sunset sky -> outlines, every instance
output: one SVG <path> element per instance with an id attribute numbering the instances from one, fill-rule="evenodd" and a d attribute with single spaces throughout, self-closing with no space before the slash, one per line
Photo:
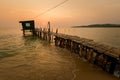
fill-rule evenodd
<path id="1" fill-rule="evenodd" d="M 36 22 L 36 26 L 45 26 L 47 23 L 47 21 L 51 21 L 52 28 L 53 27 L 59 27 L 57 26 L 66 27 L 77 25 L 95 24 L 98 23 L 107 23 L 120 24 L 120 0 L 69 0 L 65 3 L 58 7 L 38 17 L 34 18 L 36 16 L 42 13 L 51 8 L 64 1 L 65 0 L 1 0 L 0 3 L 0 28 L 17 27 L 19 27 L 19 23 L 17 23 L 21 20 L 29 20 L 34 19 Z"/>

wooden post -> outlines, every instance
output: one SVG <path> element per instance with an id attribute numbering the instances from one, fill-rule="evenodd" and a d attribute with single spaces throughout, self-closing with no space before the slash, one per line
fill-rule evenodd
<path id="1" fill-rule="evenodd" d="M 58 27 L 56 30 L 56 35 L 58 32 Z"/>
<path id="2" fill-rule="evenodd" d="M 48 22 L 48 38 L 50 44 L 51 39 L 50 28 L 50 22 Z"/>
<path id="3" fill-rule="evenodd" d="M 23 34 L 25 37 L 25 30 L 23 28 Z"/>
<path id="4" fill-rule="evenodd" d="M 80 49 L 79 56 L 82 57 L 83 56 L 82 53 L 82 44 L 80 44 Z"/>
<path id="5" fill-rule="evenodd" d="M 95 57 L 94 64 L 98 65 L 98 58 L 100 55 L 95 49 L 96 56 Z"/>
<path id="6" fill-rule="evenodd" d="M 39 36 L 40 34 L 40 40 L 42 37 L 42 28 L 40 26 L 40 31 Z"/>
<path id="7" fill-rule="evenodd" d="M 113 74 L 115 69 L 116 63 L 117 65 L 117 60 L 114 58 L 110 58 L 111 62 L 110 68 L 109 69 L 109 73 Z"/>
<path id="8" fill-rule="evenodd" d="M 52 27 L 51 34 L 51 41 L 53 44 L 54 40 L 53 31 L 53 29 Z"/>

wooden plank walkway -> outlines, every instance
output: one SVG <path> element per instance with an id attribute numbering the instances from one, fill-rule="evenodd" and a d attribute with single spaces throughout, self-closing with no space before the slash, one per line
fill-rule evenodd
<path id="1" fill-rule="evenodd" d="M 77 42 L 79 44 L 83 44 L 83 45 L 88 47 L 91 48 L 92 48 L 98 51 L 99 52 L 104 53 L 108 55 L 111 55 L 113 57 L 118 58 L 120 54 L 120 49 L 119 49 L 115 47 L 110 46 L 108 45 L 95 42 L 93 40 L 84 38 L 81 38 L 77 36 L 73 36 L 69 35 L 61 34 L 52 33 L 53 36 L 54 34 L 54 36 L 62 38 L 71 40 L 72 41 Z"/>

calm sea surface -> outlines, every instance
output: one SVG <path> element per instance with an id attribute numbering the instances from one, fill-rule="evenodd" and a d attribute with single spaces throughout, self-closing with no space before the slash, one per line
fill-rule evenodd
<path id="1" fill-rule="evenodd" d="M 54 46 L 54 44 L 49 45 L 46 41 L 43 41 L 36 37 L 31 36 L 25 37 L 23 37 L 22 32 L 18 29 L 16 30 L 0 30 L 0 80 L 97 80 L 117 80 L 117 78 L 101 70 L 101 69 L 94 65 L 88 63 L 84 60 L 80 59 L 78 55 L 70 52 L 65 49 L 62 49 Z M 60 32 L 73 35 L 77 35 L 83 37 L 89 38 L 98 41 L 119 47 L 120 47 L 120 30 L 119 28 L 111 29 L 113 28 L 105 29 L 101 28 L 100 30 L 99 28 L 93 29 L 89 29 L 81 28 L 83 29 L 77 28 L 72 28 L 64 29 L 62 28 L 61 30 L 59 29 Z"/>

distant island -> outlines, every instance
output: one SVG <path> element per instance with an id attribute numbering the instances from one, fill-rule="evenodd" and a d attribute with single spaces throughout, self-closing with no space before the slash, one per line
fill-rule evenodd
<path id="1" fill-rule="evenodd" d="M 90 28 L 120 28 L 120 24 L 92 24 L 90 25 L 77 26 L 72 26 L 72 28 L 87 28 L 85 27 Z"/>

